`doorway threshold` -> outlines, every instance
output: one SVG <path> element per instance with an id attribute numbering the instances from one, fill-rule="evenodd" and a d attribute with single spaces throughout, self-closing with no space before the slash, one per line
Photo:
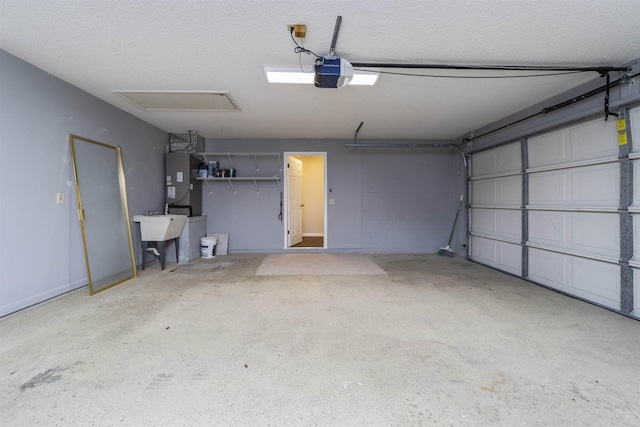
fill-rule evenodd
<path id="1" fill-rule="evenodd" d="M 324 236 L 303 236 L 302 241 L 295 245 L 291 246 L 291 248 L 324 248 Z"/>

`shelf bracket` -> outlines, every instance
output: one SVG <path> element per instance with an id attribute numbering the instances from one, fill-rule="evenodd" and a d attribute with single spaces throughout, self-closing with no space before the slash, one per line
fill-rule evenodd
<path id="1" fill-rule="evenodd" d="M 227 181 L 229 184 L 233 192 L 233 194 L 236 194 L 236 192 L 230 179 L 227 179 Z"/>
<path id="2" fill-rule="evenodd" d="M 256 171 L 259 171 L 259 164 L 258 157 L 256 153 L 254 153 L 254 157 L 256 165 Z"/>
<path id="3" fill-rule="evenodd" d="M 234 166 L 231 154 L 229 153 L 227 153 L 227 156 L 230 162 L 231 168 L 234 168 Z"/>
<path id="4" fill-rule="evenodd" d="M 281 158 L 280 152 L 277 153 L 278 157 L 278 165 L 280 169 L 280 172 L 284 171 L 283 170 L 283 164 Z"/>
<path id="5" fill-rule="evenodd" d="M 257 181 L 255 178 L 253 181 L 256 189 L 256 193 L 259 194 L 260 194 L 259 187 L 257 183 Z"/>
<path id="6" fill-rule="evenodd" d="M 204 179 L 205 183 L 206 184 L 208 189 L 210 193 L 211 196 L 213 193 L 210 186 L 208 179 Z"/>

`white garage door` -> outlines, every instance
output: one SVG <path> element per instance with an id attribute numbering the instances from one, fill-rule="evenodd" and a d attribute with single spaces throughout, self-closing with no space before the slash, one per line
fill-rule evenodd
<path id="1" fill-rule="evenodd" d="M 470 241 L 470 250 L 471 258 L 479 262 L 516 275 L 522 275 L 522 251 L 521 247 L 522 235 L 522 159 L 520 143 L 513 143 L 508 145 L 476 154 L 472 156 L 471 167 L 470 198 L 471 202 Z"/>
<path id="2" fill-rule="evenodd" d="M 527 208 L 529 212 L 529 279 L 617 310 L 620 310 L 620 223 L 618 210 L 620 203 L 620 164 L 618 158 L 617 126 L 615 120 L 606 121 L 599 119 L 532 138 L 527 141 L 529 166 L 527 170 L 529 181 L 529 198 Z"/>
<path id="3" fill-rule="evenodd" d="M 471 196 L 470 247 L 471 259 L 618 311 L 622 310 L 624 266 L 621 262 L 621 205 L 621 169 L 618 122 L 614 119 L 606 121 L 601 118 L 561 129 L 472 155 L 470 185 Z M 630 264 L 634 276 L 635 316 L 640 312 L 640 245 L 636 244 Z M 633 218 L 634 240 L 640 244 L 640 187 L 636 184 L 631 212 Z M 631 155 L 635 182 L 640 182 L 640 149 L 635 149 Z M 635 135 L 640 135 L 640 107 L 629 114 Z"/>
<path id="4" fill-rule="evenodd" d="M 634 137 L 635 145 L 630 155 L 632 165 L 633 177 L 633 200 L 629 210 L 633 219 L 633 252 L 632 257 L 629 263 L 632 268 L 634 288 L 634 316 L 640 318 L 640 108 L 634 108 L 629 115 L 631 130 L 631 134 Z"/>

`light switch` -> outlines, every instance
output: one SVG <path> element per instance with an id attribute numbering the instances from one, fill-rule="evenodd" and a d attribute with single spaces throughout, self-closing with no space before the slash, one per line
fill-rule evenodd
<path id="1" fill-rule="evenodd" d="M 334 205 L 335 203 L 335 199 L 329 199 L 329 205 Z"/>
<path id="2" fill-rule="evenodd" d="M 57 204 L 63 204 L 64 202 L 64 194 L 62 193 L 57 193 Z"/>

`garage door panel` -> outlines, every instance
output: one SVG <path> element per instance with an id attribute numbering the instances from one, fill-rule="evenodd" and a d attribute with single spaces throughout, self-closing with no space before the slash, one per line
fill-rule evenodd
<path id="1" fill-rule="evenodd" d="M 470 186 L 471 192 L 471 204 L 495 204 L 496 194 L 496 185 L 494 179 L 488 179 L 484 180 L 472 181 Z"/>
<path id="2" fill-rule="evenodd" d="M 617 156 L 618 148 L 615 142 L 617 137 L 617 129 L 615 121 L 609 121 L 595 120 L 538 136 L 528 140 L 529 167 L 533 168 L 538 167 L 550 166 L 582 161 L 592 160 L 606 157 Z"/>
<path id="3" fill-rule="evenodd" d="M 571 151 L 571 161 L 577 161 L 590 160 L 614 156 L 618 155 L 619 150 L 617 142 L 617 126 L 615 120 L 606 121 L 599 119 L 593 121 L 577 125 L 570 129 Z"/>
<path id="4" fill-rule="evenodd" d="M 483 238 L 476 236 L 470 236 L 471 250 L 472 259 L 492 266 L 497 267 L 497 250 L 496 246 L 498 242 L 494 240 Z"/>
<path id="5" fill-rule="evenodd" d="M 633 179 L 635 183 L 640 183 L 640 159 L 632 160 Z M 633 199 L 632 206 L 640 210 L 640 184 L 636 184 L 633 188 Z"/>
<path id="6" fill-rule="evenodd" d="M 529 204 L 533 206 L 573 206 L 578 207 L 583 206 L 595 208 L 602 207 L 612 207 L 617 208 L 619 204 L 619 194 L 620 170 L 618 162 L 599 165 L 574 168 L 543 172 L 533 173 L 529 176 Z"/>
<path id="7" fill-rule="evenodd" d="M 474 155 L 472 161 L 472 170 L 474 176 L 489 175 L 499 173 L 519 171 L 522 169 L 520 142 L 517 142 L 494 149 L 479 153 Z"/>
<path id="8" fill-rule="evenodd" d="M 551 252 L 534 249 L 529 249 L 529 278 L 560 290 L 567 291 L 566 281 L 566 260 L 564 256 Z"/>
<path id="9" fill-rule="evenodd" d="M 640 283 L 636 282 L 634 282 L 634 300 L 635 298 L 633 314 L 635 317 L 640 318 Z"/>
<path id="10" fill-rule="evenodd" d="M 559 245 L 567 243 L 567 232 L 566 215 L 560 212 L 545 212 L 529 211 L 529 241 L 534 243 L 551 244 Z"/>
<path id="11" fill-rule="evenodd" d="M 521 218 L 522 214 L 519 210 L 495 209 L 473 209 L 471 215 L 471 232 L 487 235 L 491 237 L 498 237 L 520 241 L 522 234 Z"/>
<path id="12" fill-rule="evenodd" d="M 535 248 L 529 248 L 529 278 L 537 282 L 559 290 L 597 303 L 616 310 L 620 310 L 620 270 L 618 265 L 608 263 Z"/>
<path id="13" fill-rule="evenodd" d="M 551 205 L 553 204 L 564 205 L 567 199 L 568 185 L 566 184 L 567 174 L 563 171 L 552 172 L 533 174 L 529 176 L 529 205 Z"/>
<path id="14" fill-rule="evenodd" d="M 567 147 L 565 143 L 565 132 L 560 131 L 528 139 L 528 155 L 529 167 L 538 167 L 552 165 L 567 159 Z"/>
<path id="15" fill-rule="evenodd" d="M 632 134 L 635 140 L 635 144 L 633 146 L 632 153 L 640 153 L 640 143 L 637 142 L 640 140 L 640 106 L 629 111 L 629 115 L 631 127 Z"/>
<path id="16" fill-rule="evenodd" d="M 574 212 L 566 215 L 570 218 L 571 230 L 571 242 L 572 246 L 586 253 L 619 259 L 620 250 L 620 221 L 618 213 L 578 213 Z"/>
<path id="17" fill-rule="evenodd" d="M 621 310 L 621 284 L 623 267 L 619 263 L 622 247 L 620 222 L 621 164 L 619 153 L 617 121 L 597 119 L 575 124 L 527 139 L 526 171 L 518 175 L 517 156 L 521 144 L 515 143 L 471 156 L 477 163 L 471 168 L 470 253 L 471 259 L 512 274 L 521 274 L 521 262 L 525 262 L 527 279 L 589 301 L 617 310 Z M 634 305 L 636 315 L 640 313 L 640 184 L 634 186 L 634 202 L 631 210 L 634 226 L 634 256 L 630 263 L 634 270 Z M 640 144 L 636 144 L 632 157 L 633 179 L 635 183 L 640 182 Z M 640 107 L 630 111 L 631 128 L 634 135 L 640 136 Z M 526 216 L 521 213 L 522 194 L 526 194 Z M 520 241 L 526 237 L 525 260 Z M 626 300 L 622 303 L 627 308 L 632 302 Z"/>
<path id="18" fill-rule="evenodd" d="M 522 199 L 522 179 L 521 175 L 477 180 L 471 182 L 472 200 L 472 204 L 491 205 L 503 205 L 507 206 L 511 205 L 520 206 Z"/>
<path id="19" fill-rule="evenodd" d="M 572 271 L 573 287 L 579 295 L 591 300 L 599 299 L 601 303 L 608 302 L 606 305 L 613 308 L 620 309 L 620 271 L 619 266 L 615 265 L 586 259 L 574 258 L 572 261 Z"/>
<path id="20" fill-rule="evenodd" d="M 640 318 L 640 269 L 636 268 L 633 268 L 634 296 L 634 309 L 632 314 L 636 317 Z"/>
<path id="21" fill-rule="evenodd" d="M 612 206 L 617 207 L 619 203 L 620 168 L 618 162 L 610 164 L 590 167 L 578 168 L 572 173 L 572 186 L 573 200 L 579 202 L 592 202 L 601 203 L 605 206 Z"/>
<path id="22" fill-rule="evenodd" d="M 632 260 L 640 264 L 640 214 L 632 214 L 633 228 L 633 255 Z"/>
<path id="23" fill-rule="evenodd" d="M 572 251 L 587 255 L 606 257 L 617 259 L 620 251 L 619 226 L 619 215 L 611 213 L 563 212 L 555 211 L 529 211 L 529 243 L 548 246 L 564 251 Z"/>
<path id="24" fill-rule="evenodd" d="M 496 240 L 475 236 L 471 236 L 471 255 L 474 260 L 512 274 L 521 275 L 522 253 L 520 246 L 518 245 Z"/>

